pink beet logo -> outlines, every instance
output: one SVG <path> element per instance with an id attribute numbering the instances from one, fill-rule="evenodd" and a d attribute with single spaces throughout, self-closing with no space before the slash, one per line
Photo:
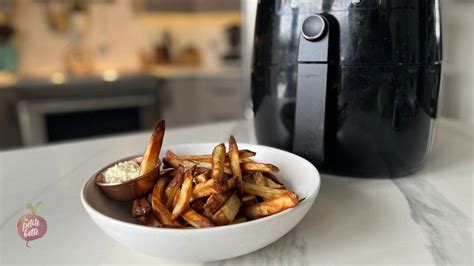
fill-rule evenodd
<path id="1" fill-rule="evenodd" d="M 47 230 L 47 223 L 45 219 L 40 216 L 36 214 L 38 207 L 43 203 L 39 202 L 34 206 L 30 203 L 28 203 L 26 208 L 30 210 L 33 213 L 24 215 L 18 220 L 17 227 L 17 232 L 21 238 L 26 241 L 26 247 L 30 248 L 29 242 L 40 238 L 44 236 Z"/>

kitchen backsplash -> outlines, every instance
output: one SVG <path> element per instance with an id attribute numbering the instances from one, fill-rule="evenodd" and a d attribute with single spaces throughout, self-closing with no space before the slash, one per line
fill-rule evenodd
<path id="1" fill-rule="evenodd" d="M 197 13 L 142 13 L 138 14 L 134 12 L 130 0 L 117 0 L 92 2 L 88 6 L 88 24 L 86 32 L 85 43 L 93 55 L 94 61 L 94 70 L 99 71 L 110 68 L 126 71 L 137 71 L 140 67 L 140 54 L 151 54 L 154 45 L 161 42 L 164 30 L 170 32 L 172 40 L 171 53 L 175 53 L 185 47 L 192 45 L 201 53 L 203 66 L 217 67 L 220 63 L 220 57 L 225 51 L 225 28 L 233 24 L 240 24 L 240 12 L 236 11 Z M 18 49 L 19 59 L 19 72 L 32 75 L 48 75 L 56 71 L 64 71 L 64 57 L 69 44 L 72 38 L 69 32 L 54 32 L 48 25 L 44 2 L 29 0 L 19 0 L 17 3 L 14 23 L 17 32 L 15 40 Z"/>

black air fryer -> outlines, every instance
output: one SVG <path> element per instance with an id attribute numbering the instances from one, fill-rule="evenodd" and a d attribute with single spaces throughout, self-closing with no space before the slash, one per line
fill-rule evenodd
<path id="1" fill-rule="evenodd" d="M 254 107 L 256 135 L 259 143 L 288 150 L 305 157 L 326 173 L 363 177 L 390 177 L 407 175 L 422 167 L 432 145 L 434 133 L 434 121 L 436 117 L 442 58 L 439 0 L 259 0 L 255 31 L 254 60 L 252 74 L 252 95 Z"/>

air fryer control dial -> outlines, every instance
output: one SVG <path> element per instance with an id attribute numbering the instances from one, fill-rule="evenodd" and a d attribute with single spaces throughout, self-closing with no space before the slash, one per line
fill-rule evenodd
<path id="1" fill-rule="evenodd" d="M 305 19 L 302 25 L 301 31 L 304 38 L 309 41 L 316 41 L 324 36 L 326 29 L 326 25 L 325 20 L 322 16 L 318 15 L 313 15 Z"/>

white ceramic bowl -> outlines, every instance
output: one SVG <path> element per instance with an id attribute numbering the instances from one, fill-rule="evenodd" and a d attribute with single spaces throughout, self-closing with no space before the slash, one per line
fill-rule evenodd
<path id="1" fill-rule="evenodd" d="M 239 144 L 239 149 L 249 149 L 257 152 L 256 161 L 272 163 L 280 167 L 280 172 L 276 175 L 287 187 L 295 192 L 302 201 L 296 207 L 271 216 L 239 224 L 201 229 L 176 229 L 147 227 L 136 224 L 131 214 L 131 203 L 114 201 L 106 197 L 94 183 L 93 177 L 82 186 L 81 200 L 85 209 L 94 222 L 108 235 L 117 241 L 130 248 L 155 257 L 180 261 L 215 261 L 235 257 L 255 251 L 270 244 L 283 236 L 293 228 L 306 214 L 314 202 L 320 187 L 320 177 L 316 168 L 306 160 L 294 154 L 277 149 L 259 145 Z M 194 154 L 210 154 L 216 144 L 185 144 L 164 148 L 163 152 L 169 149 L 179 155 Z"/>

